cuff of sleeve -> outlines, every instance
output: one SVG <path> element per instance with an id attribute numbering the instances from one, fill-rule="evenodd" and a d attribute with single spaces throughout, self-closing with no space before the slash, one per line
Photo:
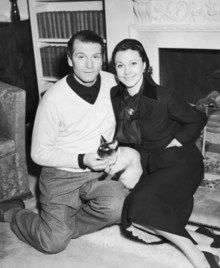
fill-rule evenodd
<path id="1" fill-rule="evenodd" d="M 88 167 L 84 165 L 84 160 L 83 162 L 84 158 L 84 155 L 86 154 L 79 154 L 78 157 L 78 164 L 81 169 L 85 169 Z"/>

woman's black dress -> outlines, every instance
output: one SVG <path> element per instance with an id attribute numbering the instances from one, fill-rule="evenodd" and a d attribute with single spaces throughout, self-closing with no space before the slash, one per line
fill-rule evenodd
<path id="1" fill-rule="evenodd" d="M 127 230 L 133 222 L 145 227 L 151 227 L 171 233 L 186 237 L 191 238 L 185 228 L 191 214 L 193 207 L 193 195 L 201 182 L 204 173 L 203 158 L 201 153 L 195 143 L 207 121 L 206 115 L 188 104 L 180 100 L 172 94 L 166 89 L 156 85 L 146 78 L 139 93 L 132 97 L 128 95 L 127 90 L 121 85 L 114 87 L 111 92 L 113 105 L 117 121 L 116 137 L 122 143 L 128 143 L 140 152 L 143 171 L 143 175 L 138 183 L 128 196 L 125 201 L 122 217 L 122 229 Z M 175 137 L 182 145 L 181 147 L 166 147 Z"/>

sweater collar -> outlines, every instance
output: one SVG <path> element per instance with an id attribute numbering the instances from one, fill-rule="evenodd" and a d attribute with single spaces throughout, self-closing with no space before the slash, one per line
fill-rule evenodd
<path id="1" fill-rule="evenodd" d="M 90 87 L 87 87 L 79 83 L 74 77 L 73 72 L 71 72 L 67 77 L 66 79 L 67 83 L 74 92 L 83 99 L 88 102 L 92 104 L 94 104 L 98 96 L 100 90 L 101 80 L 100 74 L 99 74 L 95 83 L 95 84 Z"/>
<path id="2" fill-rule="evenodd" d="M 93 89 L 95 88 L 96 90 L 100 88 L 100 83 L 101 81 L 100 74 L 99 74 L 95 83 L 95 84 L 90 87 L 87 87 L 80 83 L 75 79 L 74 74 L 72 71 L 67 77 L 67 82 L 70 87 L 75 90 L 75 88 L 79 89 L 80 90 L 84 90 Z"/>

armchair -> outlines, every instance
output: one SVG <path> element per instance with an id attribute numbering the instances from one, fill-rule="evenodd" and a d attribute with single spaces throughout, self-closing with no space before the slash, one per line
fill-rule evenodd
<path id="1" fill-rule="evenodd" d="M 30 195 L 30 192 L 28 184 L 28 175 L 26 162 L 25 145 L 25 116 L 26 92 L 20 88 L 4 83 L 0 81 L 0 202 L 10 199 L 17 198 L 21 198 Z"/>
<path id="2" fill-rule="evenodd" d="M 208 116 L 208 121 L 199 140 L 197 144 L 204 156 L 205 174 L 204 178 L 200 186 L 196 192 L 194 196 L 195 202 L 193 211 L 190 219 L 191 223 L 203 225 L 214 228 L 220 231 L 220 107 L 216 108 L 206 107 L 205 111 Z"/>

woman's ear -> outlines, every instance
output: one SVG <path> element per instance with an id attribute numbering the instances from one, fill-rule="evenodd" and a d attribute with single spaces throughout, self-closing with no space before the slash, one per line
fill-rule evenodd
<path id="1" fill-rule="evenodd" d="M 146 62 L 144 62 L 143 65 L 143 73 L 147 72 L 146 71 Z"/>

